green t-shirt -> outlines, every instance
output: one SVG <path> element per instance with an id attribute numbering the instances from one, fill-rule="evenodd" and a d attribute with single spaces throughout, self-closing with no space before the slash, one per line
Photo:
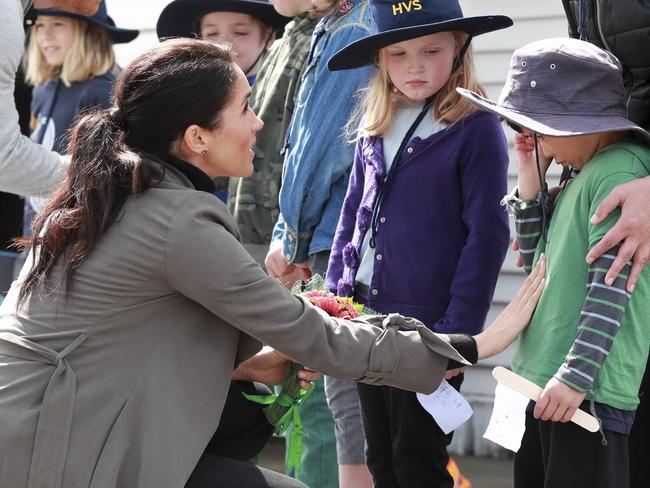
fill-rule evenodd
<path id="1" fill-rule="evenodd" d="M 650 174 L 650 149 L 631 142 L 618 142 L 598 151 L 558 196 L 545 243 L 542 238 L 537 246 L 535 262 L 543 251 L 547 258 L 547 283 L 528 328 L 522 333 L 512 366 L 513 370 L 542 387 L 554 376 L 564 361 L 576 338 L 581 310 L 587 295 L 587 279 L 589 268 L 585 260 L 586 254 L 614 224 L 621 214 L 619 209 L 598 225 L 591 225 L 589 220 L 602 200 L 618 185 Z M 634 410 L 638 404 L 638 390 L 644 371 L 650 345 L 650 270 L 646 269 L 641 274 L 610 351 L 597 376 L 587 397 L 610 406 L 624 410 Z"/>

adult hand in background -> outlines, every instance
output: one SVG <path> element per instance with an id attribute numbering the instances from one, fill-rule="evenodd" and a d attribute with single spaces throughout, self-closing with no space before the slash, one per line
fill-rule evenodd
<path id="1" fill-rule="evenodd" d="M 611 284 L 627 262 L 632 259 L 633 264 L 627 283 L 628 292 L 632 292 L 640 274 L 650 258 L 650 176 L 617 186 L 601 203 L 592 217 L 591 224 L 599 224 L 613 211 L 618 207 L 622 207 L 621 215 L 615 225 L 610 229 L 599 243 L 591 249 L 586 258 L 589 265 L 611 248 L 622 242 L 621 247 L 606 276 L 606 283 Z"/>

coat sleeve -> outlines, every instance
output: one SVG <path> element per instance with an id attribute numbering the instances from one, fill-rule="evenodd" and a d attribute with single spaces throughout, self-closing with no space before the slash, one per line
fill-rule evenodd
<path id="1" fill-rule="evenodd" d="M 415 391 L 432 392 L 441 380 L 449 358 L 464 360 L 449 344 L 447 337 L 434 335 L 421 324 L 409 331 L 399 331 L 389 323 L 385 328 L 362 321 L 355 322 L 333 319 L 302 299 L 292 295 L 274 279 L 266 275 L 235 238 L 221 223 L 226 218 L 225 207 L 216 205 L 213 196 L 205 194 L 187 199 L 173 218 L 168 229 L 165 253 L 165 272 L 169 283 L 172 287 L 244 333 L 285 353 L 300 362 L 332 376 L 394 386 Z"/>
<path id="2" fill-rule="evenodd" d="M 20 132 L 17 112 L 14 101 L 14 92 L 15 76 L 23 53 L 24 35 L 22 23 L 23 15 L 20 2 L 13 0 L 0 0 L 0 47 L 0 119 L 0 191 L 32 196 L 45 196 L 57 186 L 65 178 L 65 167 L 60 156 L 40 145 L 34 143 Z"/>
<path id="3" fill-rule="evenodd" d="M 356 225 L 356 221 L 357 213 L 363 193 L 365 179 L 363 161 L 360 153 L 361 141 L 358 141 L 355 149 L 355 156 L 346 194 L 336 230 L 330 256 L 326 277 L 326 286 L 332 293 L 337 293 L 338 289 L 339 281 L 342 277 L 344 268 L 342 252 L 344 246 L 351 242 Z"/>
<path id="4" fill-rule="evenodd" d="M 481 330 L 490 307 L 497 279 L 506 254 L 509 242 L 509 229 L 507 212 L 499 203 L 507 188 L 508 153 L 504 134 L 496 119 L 490 115 L 479 114 L 480 119 L 466 122 L 468 126 L 463 129 L 465 141 L 458 165 L 458 170 L 462 200 L 462 219 L 468 233 L 460 254 L 450 289 L 451 299 L 443 318 L 433 325 L 436 332 L 476 334 Z"/>

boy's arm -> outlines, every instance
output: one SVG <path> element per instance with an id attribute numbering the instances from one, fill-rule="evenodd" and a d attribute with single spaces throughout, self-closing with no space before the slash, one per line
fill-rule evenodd
<path id="1" fill-rule="evenodd" d="M 519 198 L 517 188 L 514 191 L 503 198 L 502 203 L 507 206 L 509 213 L 515 218 L 515 230 L 519 248 L 519 252 L 522 258 L 524 271 L 528 274 L 531 272 L 536 249 L 543 232 L 544 224 L 550 223 L 552 203 L 550 196 L 546 193 L 539 192 L 534 200 L 523 200 Z M 545 212 L 544 218 L 542 214 L 542 208 Z M 542 205 L 542 198 L 546 202 Z"/>
<path id="2" fill-rule="evenodd" d="M 618 253 L 620 246 L 617 246 L 599 258 L 590 265 L 587 284 L 588 292 L 580 314 L 578 332 L 572 347 L 564 362 L 555 375 L 556 378 L 580 392 L 586 392 L 590 390 L 591 386 L 610 351 L 631 296 L 625 289 L 631 266 L 631 262 L 627 262 L 611 286 L 605 283 L 605 277 L 608 269 Z"/>

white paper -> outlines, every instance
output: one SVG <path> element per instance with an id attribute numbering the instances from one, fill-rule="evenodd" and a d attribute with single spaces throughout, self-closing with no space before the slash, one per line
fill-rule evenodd
<path id="1" fill-rule="evenodd" d="M 483 437 L 494 442 L 507 449 L 517 452 L 521 445 L 521 441 L 525 430 L 525 414 L 526 408 L 530 400 L 526 397 L 506 386 L 501 383 L 496 384 L 494 406 L 489 424 Z"/>
<path id="2" fill-rule="evenodd" d="M 444 379 L 437 390 L 428 395 L 417 393 L 417 399 L 423 407 L 434 419 L 444 433 L 447 434 L 454 430 L 472 416 L 473 412 L 470 406 L 460 393 L 447 383 Z"/>

